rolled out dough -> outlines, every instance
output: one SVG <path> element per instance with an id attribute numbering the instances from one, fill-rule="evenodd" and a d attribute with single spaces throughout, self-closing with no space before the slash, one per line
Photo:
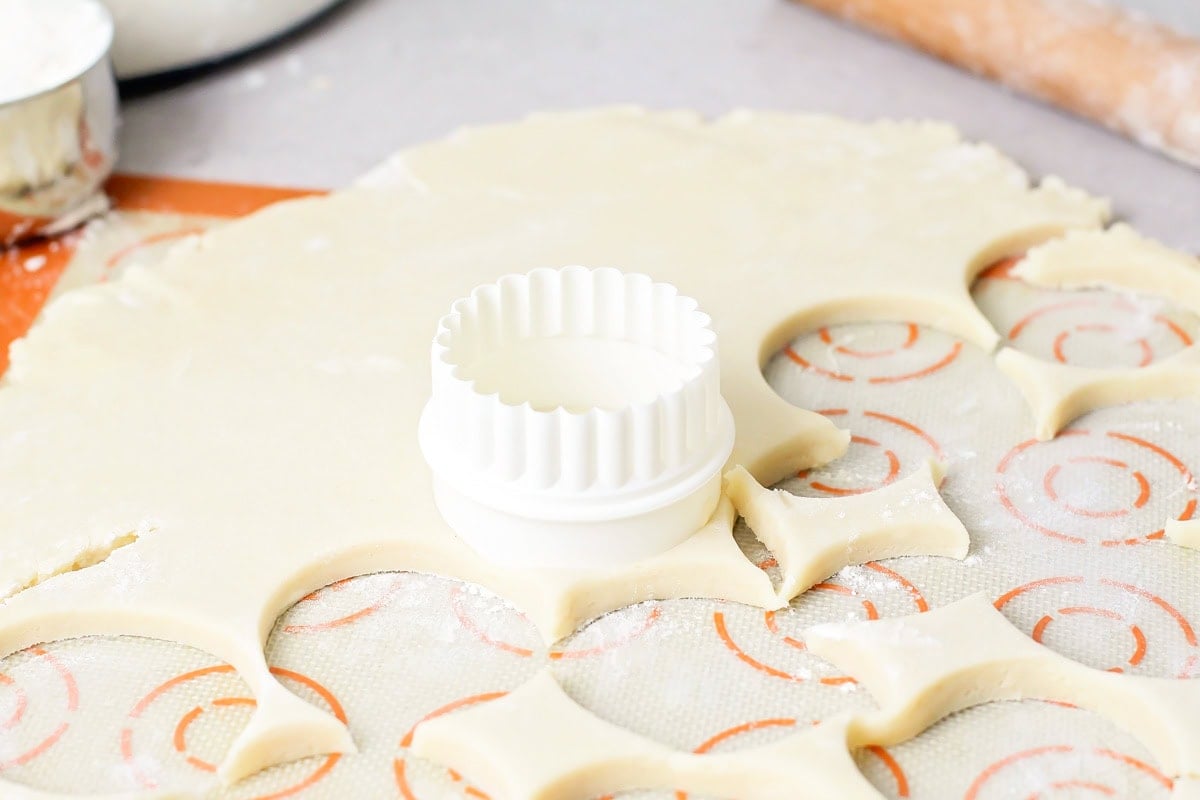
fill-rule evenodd
<path id="1" fill-rule="evenodd" d="M 731 541 L 728 505 L 705 530 L 667 554 L 617 574 L 529 574 L 489 568 L 453 538 L 436 513 L 416 440 L 417 418 L 429 391 L 429 342 L 437 320 L 456 296 L 506 273 L 573 263 L 645 272 L 698 299 L 721 335 L 723 390 L 737 421 L 734 459 L 762 486 L 840 456 L 849 438 L 823 417 L 784 402 L 760 372 L 764 360 L 800 330 L 867 319 L 931 324 L 990 350 L 999 338 L 968 295 L 971 280 L 986 265 L 1071 229 L 1100 226 L 1108 206 L 1051 178 L 1032 188 L 1022 170 L 988 146 L 963 143 L 951 127 L 930 123 L 857 124 L 824 117 L 738 112 L 708 124 L 693 114 L 620 109 L 536 116 L 520 123 L 468 131 L 399 156 L 383 171 L 399 183 L 278 205 L 184 245 L 156 271 L 132 269 L 121 280 L 63 295 L 13 353 L 13 365 L 0 391 L 0 556 L 0 652 L 10 653 L 37 642 L 90 634 L 129 634 L 171 639 L 208 651 L 237 668 L 257 699 L 257 709 L 219 772 L 228 782 L 280 761 L 353 747 L 342 724 L 290 693 L 269 674 L 261 648 L 279 613 L 306 593 L 340 578 L 381 570 L 426 570 L 483 584 L 517 603 L 552 641 L 593 615 L 643 599 L 703 594 L 771 607 L 779 605 L 770 586 Z M 52 577 L 98 558 L 96 566 Z M 138 540 L 108 554 L 133 532 Z"/>
<path id="2" fill-rule="evenodd" d="M 797 797 L 884 800 L 859 771 L 846 745 L 848 715 L 832 719 L 772 744 L 732 754 L 698 755 L 678 752 L 602 720 L 574 703 L 546 671 L 508 696 L 420 724 L 413 740 L 413 753 L 448 766 L 498 796 L 524 800 L 572 800 L 605 796 L 628 789 L 659 789 L 749 800 L 793 800 Z"/>
<path id="3" fill-rule="evenodd" d="M 779 592 L 781 600 L 790 600 L 846 566 L 906 555 L 937 555 L 961 560 L 967 556 L 970 542 L 967 530 L 945 503 L 938 491 L 943 475 L 942 466 L 929 461 L 916 472 L 890 486 L 881 488 L 858 498 L 816 498 L 796 496 L 781 490 L 767 490 L 743 468 L 737 467 L 726 476 L 726 493 L 740 514 L 778 562 L 782 576 Z"/>
<path id="4" fill-rule="evenodd" d="M 982 595 L 973 595 L 954 604 L 917 615 L 860 623 L 835 623 L 813 627 L 804 638 L 811 652 L 828 660 L 855 677 L 879 703 L 880 710 L 860 716 L 851 723 L 849 737 L 852 746 L 887 745 L 909 739 L 947 715 L 974 705 L 1000 700 L 1039 699 L 1069 703 L 1108 717 L 1138 737 L 1154 755 L 1160 768 L 1170 777 L 1200 777 L 1200 681 L 1124 675 L 1087 667 L 1033 641 L 1015 627 Z"/>

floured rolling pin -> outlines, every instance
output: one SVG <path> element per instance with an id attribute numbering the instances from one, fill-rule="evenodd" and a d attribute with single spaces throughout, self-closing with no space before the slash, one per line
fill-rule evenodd
<path id="1" fill-rule="evenodd" d="M 1193 165 L 1200 166 L 1200 42 L 1149 20 L 1090 0 L 801 0 L 809 5 L 912 44 L 944 60 L 960 65 L 1101 123 L 1137 141 Z"/>

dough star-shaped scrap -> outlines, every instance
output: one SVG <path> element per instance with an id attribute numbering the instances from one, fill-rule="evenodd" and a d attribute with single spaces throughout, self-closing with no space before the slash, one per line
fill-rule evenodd
<path id="1" fill-rule="evenodd" d="M 926 462 L 920 470 L 895 483 L 855 498 L 816 498 L 796 496 L 781 490 L 765 490 L 743 467 L 736 468 L 726 475 L 726 493 L 748 525 L 777 560 L 782 577 L 779 596 L 788 601 L 848 565 L 908 555 L 934 555 L 963 559 L 969 551 L 969 533 L 937 492 L 944 473 L 936 462 Z"/>
<path id="2" fill-rule="evenodd" d="M 710 532 L 618 576 L 532 576 L 484 565 L 451 536 L 432 504 L 429 473 L 417 446 L 417 420 L 430 391 L 429 346 L 439 316 L 473 286 L 540 266 L 613 266 L 674 284 L 711 314 L 720 336 L 723 388 L 738 427 L 733 460 L 763 485 L 842 455 L 849 437 L 820 415 L 794 407 L 775 394 L 761 373 L 763 362 L 796 333 L 825 324 L 900 319 L 933 325 L 990 350 L 999 338 L 971 301 L 968 288 L 979 269 L 1071 228 L 1098 226 L 1107 206 L 1051 178 L 1032 188 L 1022 170 L 988 146 L 963 143 L 951 127 L 929 123 L 854 124 L 824 117 L 736 113 L 710 124 L 689 113 L 649 113 L 628 109 L 536 116 L 522 123 L 470 131 L 405 154 L 386 170 L 399 184 L 280 204 L 183 245 L 155 271 L 131 269 L 121 280 L 65 294 L 12 352 L 13 364 L 0 392 L 0 597 L 0 652 L 11 653 L 36 642 L 92 634 L 130 634 L 168 639 L 206 650 L 236 667 L 257 699 L 256 711 L 219 771 L 228 782 L 281 761 L 353 747 L 343 725 L 285 690 L 268 671 L 261 649 L 279 613 L 308 593 L 340 578 L 383 570 L 422 570 L 482 583 L 518 604 L 553 641 L 582 619 L 640 600 L 700 593 L 772 607 L 779 601 L 728 538 L 728 509 Z"/>
<path id="3" fill-rule="evenodd" d="M 1027 638 L 983 596 L 978 594 L 923 614 L 862 623 L 838 623 L 815 626 L 804 637 L 810 651 L 838 666 L 859 681 L 879 704 L 879 710 L 853 719 L 848 737 L 852 746 L 891 745 L 914 737 L 943 717 L 972 706 L 1000 700 L 1037 699 L 1070 703 L 1106 716 L 1132 733 L 1153 753 L 1161 769 L 1170 776 L 1200 777 L 1200 682 L 1124 675 L 1087 667 Z"/>
<path id="4" fill-rule="evenodd" d="M 572 701 L 545 671 L 508 696 L 420 724 L 416 730 L 412 750 L 417 755 L 448 766 L 495 796 L 526 800 L 587 800 L 629 789 L 659 789 L 749 800 L 792 800 L 797 797 L 836 798 L 840 800 L 882 800 L 882 795 L 861 775 L 846 745 L 848 716 L 843 715 L 769 745 L 730 754 L 695 754 L 678 752 L 598 718 Z"/>

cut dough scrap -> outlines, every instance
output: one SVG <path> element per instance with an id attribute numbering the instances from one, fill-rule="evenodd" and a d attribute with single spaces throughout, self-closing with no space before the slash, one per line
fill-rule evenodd
<path id="1" fill-rule="evenodd" d="M 840 716 L 769 745 L 730 754 L 700 755 L 678 752 L 598 718 L 569 699 L 548 671 L 505 697 L 422 723 L 416 730 L 411 749 L 417 756 L 444 764 L 502 800 L 584 800 L 632 789 L 672 790 L 748 800 L 793 800 L 798 797 L 855 800 L 881 800 L 882 796 L 859 772 L 845 742 L 849 716 Z"/>
<path id="2" fill-rule="evenodd" d="M 285 203 L 181 244 L 157 269 L 130 268 L 118 281 L 63 294 L 13 352 L 12 366 L 0 390 L 0 590 L 8 595 L 135 530 L 145 534 L 95 566 L 45 581 L 0 605 L 0 652 L 9 653 L 43 640 L 90 634 L 127 634 L 172 639 L 207 651 L 235 666 L 261 702 L 220 773 L 226 782 L 286 757 L 349 748 L 344 726 L 280 689 L 268 672 L 260 649 L 278 615 L 307 592 L 348 576 L 386 570 L 433 572 L 482 584 L 520 606 L 552 641 L 586 617 L 647 598 L 710 594 L 770 608 L 780 604 L 764 575 L 746 561 L 729 537 L 727 521 L 656 559 L 605 575 L 531 574 L 484 565 L 449 532 L 436 510 L 417 440 L 417 420 L 430 391 L 429 346 L 437 321 L 453 300 L 501 275 L 542 266 L 614 266 L 674 284 L 711 314 L 721 338 L 723 389 L 737 420 L 736 460 L 764 485 L 842 455 L 849 438 L 826 418 L 783 401 L 767 384 L 760 366 L 798 331 L 827 323 L 892 318 L 937 326 L 988 348 L 997 336 L 970 300 L 968 283 L 990 261 L 1072 228 L 1098 225 L 1107 206 L 1050 178 L 1034 189 L 1020 169 L 989 147 L 962 143 L 953 128 L 931 124 L 856 124 L 823 117 L 739 113 L 708 124 L 694 114 L 606 110 L 552 115 L 469 132 L 408 152 L 392 171 L 401 184 Z"/>
<path id="3" fill-rule="evenodd" d="M 1077 230 L 1031 249 L 1013 270 L 1015 275 L 1038 286 L 1074 289 L 1097 287 L 1157 295 L 1200 315 L 1200 260 L 1140 235 L 1127 225 L 1118 223 L 1107 230 Z M 1200 348 L 1191 346 L 1173 356 L 1140 369 L 1108 369 L 1086 368 L 1046 362 L 1010 348 L 997 355 L 998 366 L 1015 382 L 1034 412 L 1038 439 L 1048 440 L 1075 418 L 1091 410 L 1148 399 L 1200 398 Z"/>
<path id="4" fill-rule="evenodd" d="M 1092 410 L 1150 399 L 1200 398 L 1200 348 L 1193 346 L 1143 368 L 1108 369 L 1067 365 L 1049 362 L 1012 348 L 1004 348 L 996 356 L 997 367 L 1015 383 L 1034 413 L 1036 438 L 1043 441 L 1051 439 L 1072 421 Z"/>
<path id="5" fill-rule="evenodd" d="M 765 488 L 740 466 L 726 474 L 726 492 L 739 513 L 777 561 L 782 575 L 779 597 L 786 602 L 846 566 L 900 556 L 931 555 L 965 559 L 970 546 L 968 531 L 944 502 L 938 490 L 944 474 L 938 462 L 928 461 L 917 471 L 891 485 L 860 495 L 842 498 L 813 498 Z"/>
<path id="6" fill-rule="evenodd" d="M 1130 225 L 1118 223 L 1105 230 L 1075 230 L 1031 249 L 1013 269 L 1014 276 L 1036 285 L 1051 288 L 1076 289 L 1098 287 L 1155 295 L 1200 315 L 1200 259 L 1138 234 Z"/>
<path id="7" fill-rule="evenodd" d="M 839 623 L 814 626 L 805 636 L 810 651 L 836 665 L 859 681 L 879 704 L 879 710 L 855 718 L 849 733 L 851 746 L 889 745 L 912 738 L 943 717 L 972 706 L 999 700 L 1036 699 L 1066 702 L 1106 716 L 1140 739 L 1156 758 L 1161 769 L 1170 776 L 1200 776 L 1200 682 L 1124 675 L 1090 668 L 1048 649 L 1022 634 L 983 595 L 977 594 L 945 607 L 921 614 L 862 623 Z"/>
<path id="8" fill-rule="evenodd" d="M 1200 550 L 1200 520 L 1188 520 L 1184 521 L 1173 519 L 1166 522 L 1165 529 L 1165 535 L 1167 539 L 1176 545 Z"/>

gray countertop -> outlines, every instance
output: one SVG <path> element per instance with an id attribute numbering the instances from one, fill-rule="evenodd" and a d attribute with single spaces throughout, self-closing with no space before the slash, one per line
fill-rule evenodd
<path id="1" fill-rule="evenodd" d="M 1144 150 L 1104 130 L 914 52 L 784 0 L 355 0 L 308 29 L 270 48 L 176 86 L 125 103 L 121 170 L 189 177 L 316 187 L 342 186 L 396 150 L 464 125 L 513 119 L 535 110 L 632 103 L 655 107 L 689 107 L 711 115 L 740 107 L 826 112 L 853 118 L 935 118 L 954 122 L 970 138 L 991 141 L 1037 175 L 1055 174 L 1093 193 L 1112 197 L 1117 214 L 1172 245 L 1200 253 L 1200 172 Z"/>

